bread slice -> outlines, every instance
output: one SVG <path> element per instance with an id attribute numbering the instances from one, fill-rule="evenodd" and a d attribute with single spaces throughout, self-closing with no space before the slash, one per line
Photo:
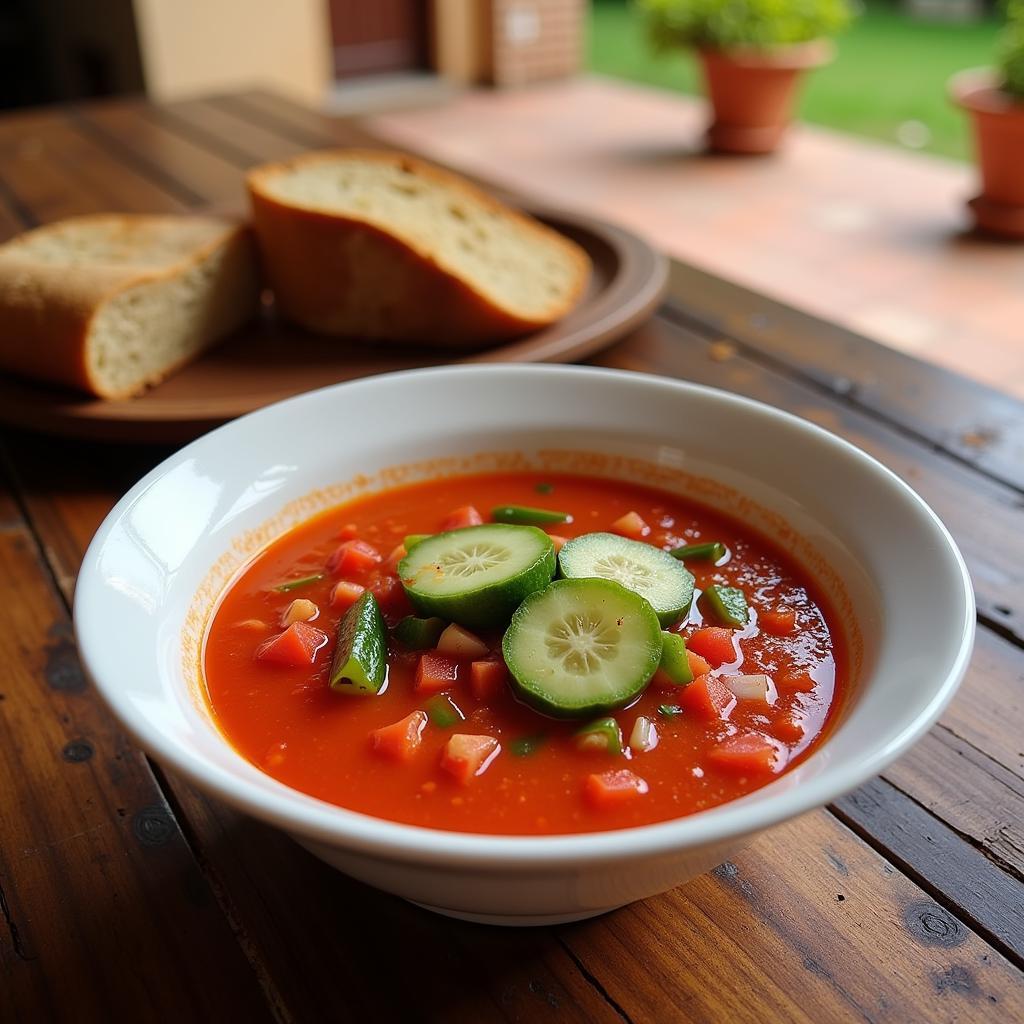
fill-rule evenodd
<path id="1" fill-rule="evenodd" d="M 235 222 L 213 217 L 101 214 L 68 219 L 36 229 L 0 246 L 0 368 L 40 380 L 69 386 L 104 398 L 125 398 L 159 381 L 253 316 L 258 307 L 259 285 L 255 247 L 247 228 Z"/>
<path id="2" fill-rule="evenodd" d="M 561 319 L 581 298 L 589 276 L 590 260 L 578 245 L 532 218 L 511 209 L 458 176 L 407 155 L 374 150 L 335 150 L 308 154 L 254 169 L 248 177 L 254 224 L 266 273 L 282 313 L 309 329 L 329 334 L 433 343 L 449 346 L 478 347 L 534 331 Z"/>

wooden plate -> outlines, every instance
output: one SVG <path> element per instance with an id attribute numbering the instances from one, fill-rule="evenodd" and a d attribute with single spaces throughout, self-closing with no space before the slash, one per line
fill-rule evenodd
<path id="1" fill-rule="evenodd" d="M 296 394 L 334 383 L 391 371 L 458 362 L 571 362 L 593 354 L 645 321 L 659 303 L 667 281 L 667 261 L 636 235 L 589 217 L 530 206 L 530 212 L 585 247 L 594 265 L 586 298 L 567 318 L 550 328 L 503 345 L 470 354 L 318 337 L 280 320 L 271 311 L 162 384 L 133 400 L 108 401 L 86 398 L 0 375 L 0 420 L 46 432 L 98 440 L 133 442 L 184 442 L 234 417 Z"/>

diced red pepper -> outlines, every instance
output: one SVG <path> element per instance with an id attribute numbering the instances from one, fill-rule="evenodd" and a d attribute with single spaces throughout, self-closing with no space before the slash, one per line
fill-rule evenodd
<path id="1" fill-rule="evenodd" d="M 707 760 L 713 764 L 742 774 L 751 773 L 772 773 L 779 759 L 777 749 L 770 739 L 757 733 L 746 733 L 729 737 L 708 751 Z"/>
<path id="2" fill-rule="evenodd" d="M 298 667 L 314 664 L 317 652 L 329 642 L 327 634 L 303 621 L 296 621 L 281 633 L 260 645 L 255 654 L 257 659 L 275 664 L 293 667 Z"/>
<path id="3" fill-rule="evenodd" d="M 704 675 L 710 672 L 712 666 L 702 656 L 691 650 L 687 649 L 687 658 L 689 667 L 691 674 L 694 678 Z"/>
<path id="4" fill-rule="evenodd" d="M 428 715 L 422 710 L 416 710 L 402 720 L 376 730 L 371 733 L 373 749 L 376 753 L 393 760 L 406 761 L 410 759 L 420 745 L 423 731 L 428 722 Z"/>
<path id="5" fill-rule="evenodd" d="M 564 545 L 568 542 L 568 538 L 560 535 L 552 534 L 548 534 L 553 544 L 555 553 L 558 554 Z"/>
<path id="6" fill-rule="evenodd" d="M 499 751 L 499 741 L 490 735 L 453 734 L 442 752 L 441 768 L 462 784 L 467 784 L 471 779 L 484 771 Z"/>
<path id="7" fill-rule="evenodd" d="M 344 540 L 351 540 L 358 536 L 358 527 L 353 523 L 348 523 L 342 527 L 338 534 L 339 539 Z"/>
<path id="8" fill-rule="evenodd" d="M 630 539 L 641 540 L 650 535 L 651 529 L 637 512 L 630 511 L 611 524 L 611 529 L 615 532 Z"/>
<path id="9" fill-rule="evenodd" d="M 736 697 L 718 677 L 711 675 L 704 675 L 695 679 L 689 684 L 682 688 L 679 694 L 679 702 L 687 712 L 706 719 L 723 719 L 728 717 L 737 702 Z"/>
<path id="10" fill-rule="evenodd" d="M 479 525 L 483 524 L 483 518 L 475 507 L 467 505 L 455 509 L 441 521 L 440 528 L 441 532 Z"/>
<path id="11" fill-rule="evenodd" d="M 331 606 L 340 609 L 347 609 L 359 598 L 366 589 L 363 585 L 349 581 L 338 581 L 332 590 L 331 597 Z"/>
<path id="12" fill-rule="evenodd" d="M 498 697 L 505 689 L 508 677 L 508 672 L 504 663 L 500 661 L 473 661 L 470 666 L 470 682 L 473 695 L 479 700 L 487 702 L 491 701 Z"/>
<path id="13" fill-rule="evenodd" d="M 722 664 L 735 661 L 738 655 L 734 642 L 734 631 L 728 628 L 711 626 L 698 629 L 686 641 L 688 651 L 692 651 L 702 657 L 713 667 L 718 667 Z"/>
<path id="14" fill-rule="evenodd" d="M 343 575 L 350 575 L 364 572 L 382 562 L 382 557 L 375 547 L 364 541 L 356 539 L 352 539 L 342 543 L 328 559 L 328 570 Z"/>
<path id="15" fill-rule="evenodd" d="M 772 730 L 778 738 L 791 743 L 796 743 L 803 739 L 806 731 L 804 716 L 797 708 L 790 708 L 781 711 L 772 723 Z"/>
<path id="16" fill-rule="evenodd" d="M 791 634 L 795 630 L 796 620 L 796 613 L 794 609 L 781 608 L 767 611 L 759 611 L 758 616 L 758 625 L 763 631 L 775 636 L 783 636 Z"/>
<path id="17" fill-rule="evenodd" d="M 458 677 L 458 662 L 451 658 L 433 653 L 425 653 L 420 658 L 415 677 L 414 689 L 418 693 L 428 695 L 449 689 L 456 684 Z"/>
<path id="18" fill-rule="evenodd" d="M 609 810 L 627 803 L 650 791 L 647 782 L 628 769 L 618 769 L 589 775 L 584 784 L 584 797 L 591 806 L 598 810 Z"/>
<path id="19" fill-rule="evenodd" d="M 775 678 L 776 688 L 781 691 L 790 692 L 811 692 L 815 690 L 817 684 L 808 671 L 795 670 L 780 673 Z"/>
<path id="20" fill-rule="evenodd" d="M 374 595 L 383 615 L 387 618 L 393 618 L 397 615 L 406 615 L 410 609 L 403 587 L 397 577 L 390 575 L 382 574 L 371 578 L 368 582 L 367 587 Z"/>

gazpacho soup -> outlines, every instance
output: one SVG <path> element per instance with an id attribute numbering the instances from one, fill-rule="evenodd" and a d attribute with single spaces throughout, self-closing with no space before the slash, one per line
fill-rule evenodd
<path id="1" fill-rule="evenodd" d="M 232 583 L 215 611 L 204 645 L 205 681 L 215 720 L 237 752 L 282 783 L 333 804 L 377 817 L 439 829 L 494 834 L 559 834 L 646 825 L 707 809 L 756 790 L 800 762 L 822 741 L 845 685 L 842 640 L 814 583 L 781 551 L 749 527 L 683 498 L 634 484 L 574 475 L 502 474 L 451 477 L 364 496 L 300 524 L 263 550 Z"/>

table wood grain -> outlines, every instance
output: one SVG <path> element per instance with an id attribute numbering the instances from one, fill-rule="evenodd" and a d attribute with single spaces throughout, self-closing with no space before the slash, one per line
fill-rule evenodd
<path id="1" fill-rule="evenodd" d="M 1024 408 L 1016 401 L 678 264 L 669 301 L 650 323 L 593 361 L 605 365 L 699 381 L 765 401 L 828 427 L 874 455 L 911 483 L 943 517 L 968 559 L 978 595 L 979 643 L 962 691 L 929 735 L 886 773 L 845 798 L 762 836 L 733 861 L 680 889 L 588 922 L 544 929 L 498 930 L 436 917 L 333 872 L 280 834 L 207 799 L 131 746 L 81 673 L 70 632 L 69 608 L 78 566 L 92 533 L 121 493 L 168 452 L 157 447 L 107 447 L 4 430 L 0 435 L 0 909 L 0 1021 L 413 1020 L 464 1021 L 926 1022 L 1024 1020 Z M 358 123 L 336 121 L 270 93 L 252 92 L 156 106 L 137 99 L 0 117 L 0 237 L 66 215 L 97 210 L 176 211 L 241 200 L 245 167 L 325 145 L 374 141 Z"/>

